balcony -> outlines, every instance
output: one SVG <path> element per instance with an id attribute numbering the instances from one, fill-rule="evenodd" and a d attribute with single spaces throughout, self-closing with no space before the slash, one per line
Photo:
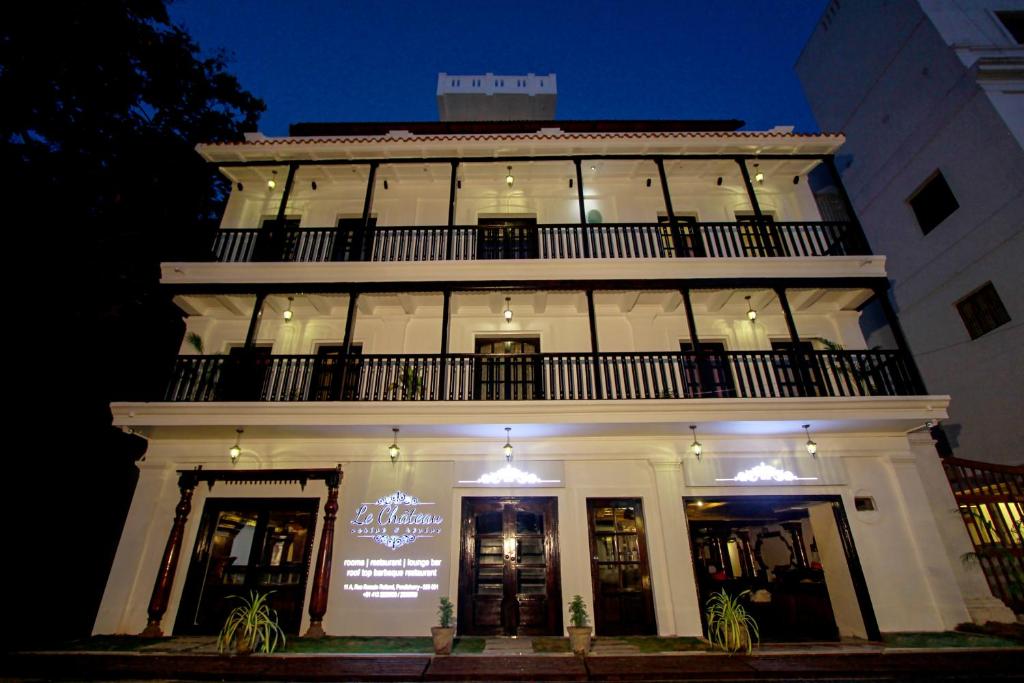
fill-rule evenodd
<path id="1" fill-rule="evenodd" d="M 260 229 L 220 229 L 212 247 L 212 259 L 221 262 L 410 262 L 545 259 L 636 259 L 808 257 L 866 255 L 871 252 L 853 223 L 838 221 L 785 222 L 747 220 L 734 222 L 678 222 L 675 230 L 669 223 L 559 224 L 529 225 L 379 226 L 364 230 L 349 228 L 274 228 L 272 223 Z"/>
<path id="2" fill-rule="evenodd" d="M 498 356 L 483 354 L 423 354 L 320 356 L 313 355 L 233 356 L 190 355 L 178 357 L 162 401 L 173 402 L 252 401 L 277 402 L 326 401 L 364 402 L 427 401 L 552 401 L 744 398 L 915 396 L 926 393 L 912 370 L 911 359 L 901 351 L 816 351 L 774 351 L 567 353 L 541 353 Z"/>

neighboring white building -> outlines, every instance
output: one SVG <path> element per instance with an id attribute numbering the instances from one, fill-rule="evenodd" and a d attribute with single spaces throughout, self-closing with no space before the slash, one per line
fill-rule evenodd
<path id="1" fill-rule="evenodd" d="M 1005 464 L 1024 464 L 1024 332 L 1024 92 L 1024 1 L 980 0 L 952 2 L 903 0 L 896 2 L 831 2 L 795 66 L 815 116 L 822 129 L 843 131 L 848 137 L 839 154 L 842 177 L 874 252 L 885 254 L 895 303 L 911 349 L 930 390 L 951 395 L 950 419 L 943 426 L 958 457 Z"/>
<path id="2" fill-rule="evenodd" d="M 186 317 L 187 335 L 163 396 L 112 406 L 115 424 L 149 438 L 149 449 L 95 627 L 97 633 L 216 632 L 229 594 L 270 588 L 288 632 L 422 636 L 435 621 L 439 596 L 453 597 L 461 634 L 562 634 L 569 598 L 580 593 L 593 611 L 597 632 L 701 636 L 704 601 L 714 589 L 758 591 L 752 605 L 765 639 L 869 638 L 882 632 L 947 630 L 972 619 L 1009 618 L 979 573 L 949 560 L 947 538 L 963 553 L 971 548 L 949 492 L 925 424 L 946 417 L 947 396 L 927 393 L 903 348 L 869 350 L 859 326 L 860 308 L 886 295 L 885 257 L 867 253 L 857 222 L 822 222 L 806 178 L 844 142 L 842 135 L 738 130 L 738 121 L 540 121 L 528 123 L 327 124 L 293 130 L 296 136 L 199 145 L 198 153 L 230 179 L 234 188 L 208 262 L 164 263 L 162 281 Z M 946 495 L 947 513 L 937 521 L 928 499 Z"/>

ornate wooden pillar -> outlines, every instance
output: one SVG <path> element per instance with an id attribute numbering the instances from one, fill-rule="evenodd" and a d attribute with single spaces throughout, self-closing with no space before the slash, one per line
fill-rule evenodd
<path id="1" fill-rule="evenodd" d="M 794 554 L 794 559 L 800 567 L 805 567 L 809 566 L 803 535 L 803 529 L 800 522 L 785 522 L 780 525 L 791 535 Z"/>
<path id="2" fill-rule="evenodd" d="M 198 480 L 194 472 L 182 472 L 179 478 L 178 484 L 180 492 L 180 498 L 175 510 L 175 518 L 163 554 L 157 578 L 155 582 L 148 609 L 148 624 L 139 636 L 146 637 L 160 637 L 164 635 L 160 625 L 167 608 L 177 564 L 181 553 L 184 529 L 191 507 L 191 499 Z"/>
<path id="3" fill-rule="evenodd" d="M 338 493 L 343 474 L 339 465 L 334 473 L 325 480 L 328 490 L 328 495 L 324 507 L 324 523 L 319 545 L 314 573 L 309 609 L 310 625 L 304 637 L 319 638 L 325 635 L 322 625 L 322 621 L 327 609 L 332 562 L 335 523 L 338 509 Z"/>

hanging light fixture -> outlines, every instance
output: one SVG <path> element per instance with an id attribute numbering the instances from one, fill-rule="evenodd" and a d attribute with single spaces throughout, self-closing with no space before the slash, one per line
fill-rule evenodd
<path id="1" fill-rule="evenodd" d="M 513 447 L 510 441 L 510 427 L 505 427 L 506 435 L 506 441 L 503 447 L 505 458 L 507 463 L 511 463 L 513 456 Z"/>
<path id="2" fill-rule="evenodd" d="M 809 432 L 809 424 L 802 425 L 802 426 L 807 436 L 805 447 L 809 455 L 816 458 L 818 448 L 816 443 L 811 438 Z"/>
<path id="3" fill-rule="evenodd" d="M 506 323 L 511 324 L 513 317 L 513 313 L 510 308 L 510 297 L 505 298 L 506 305 L 503 314 Z"/>
<path id="4" fill-rule="evenodd" d="M 512 174 L 511 170 L 511 166 L 508 166 L 507 169 L 508 172 L 505 179 L 507 186 L 511 188 L 513 185 L 515 180 Z"/>
<path id="5" fill-rule="evenodd" d="M 748 305 L 747 317 L 752 325 L 756 324 L 757 315 L 757 311 L 753 309 L 750 302 L 752 296 L 748 295 L 744 297 Z"/>
<path id="6" fill-rule="evenodd" d="M 388 448 L 388 454 L 393 464 L 396 461 L 400 455 L 400 449 L 397 443 L 399 428 L 393 426 L 393 442 Z"/>
<path id="7" fill-rule="evenodd" d="M 288 299 L 288 305 L 287 309 L 283 313 L 283 318 L 286 323 L 290 323 L 293 318 L 292 304 L 295 297 L 289 296 Z"/>
<path id="8" fill-rule="evenodd" d="M 240 438 L 244 430 L 238 427 L 236 430 L 237 435 L 235 444 L 229 449 L 229 455 L 233 465 L 237 463 L 242 451 L 240 445 Z"/>
<path id="9" fill-rule="evenodd" d="M 698 461 L 700 460 L 702 452 L 702 444 L 697 440 L 696 431 L 696 425 L 690 425 L 690 428 L 693 435 L 693 441 L 689 448 Z"/>
<path id="10" fill-rule="evenodd" d="M 272 176 L 267 182 L 267 188 L 273 190 L 276 186 L 276 181 L 273 176 L 276 176 L 277 172 L 276 170 L 271 170 Z"/>
<path id="11" fill-rule="evenodd" d="M 764 174 L 759 168 L 759 163 L 754 163 L 754 179 L 758 184 L 763 184 L 764 180 Z"/>

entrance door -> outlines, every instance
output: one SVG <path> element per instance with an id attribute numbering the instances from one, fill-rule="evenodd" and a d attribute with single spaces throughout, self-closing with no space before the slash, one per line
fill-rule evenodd
<path id="1" fill-rule="evenodd" d="M 267 376 L 272 364 L 272 345 L 262 344 L 247 349 L 243 346 L 230 347 L 219 386 L 220 400 L 239 401 L 255 401 L 263 399 Z"/>
<path id="2" fill-rule="evenodd" d="M 281 626 L 289 634 L 298 634 L 301 619 L 318 499 L 209 499 L 206 503 L 174 628 L 174 634 L 216 634 L 221 629 L 229 611 L 240 603 L 234 596 L 248 597 L 251 590 L 270 594 L 268 605 L 278 613 Z"/>
<path id="3" fill-rule="evenodd" d="M 781 352 L 775 359 L 775 375 L 780 395 L 785 397 L 794 396 L 818 396 L 823 395 L 821 377 L 815 362 L 814 350 L 811 342 L 802 340 L 796 346 L 789 340 L 771 341 L 772 351 Z M 806 383 L 801 376 L 801 372 L 806 376 Z"/>
<path id="4" fill-rule="evenodd" d="M 535 218 L 483 218 L 478 220 L 479 227 L 477 245 L 477 259 L 483 260 L 504 259 L 538 259 L 538 232 Z"/>
<path id="5" fill-rule="evenodd" d="M 462 556 L 461 560 L 458 628 L 461 635 L 562 635 L 562 614 L 557 537 L 557 501 L 554 497 L 506 498 L 463 498 L 462 515 Z"/>
<path id="6" fill-rule="evenodd" d="M 362 353 L 362 344 L 352 344 L 350 348 L 348 368 L 341 368 L 342 344 L 337 345 L 320 345 L 317 349 L 317 354 L 310 380 L 310 400 L 324 401 L 343 400 L 354 400 L 359 383 L 360 358 Z"/>
<path id="7" fill-rule="evenodd" d="M 540 343 L 538 338 L 521 338 L 507 339 L 481 338 L 476 340 L 476 400 L 532 400 L 542 398 L 542 373 L 540 357 Z"/>
<path id="8" fill-rule="evenodd" d="M 588 498 L 587 503 L 590 534 L 591 564 L 596 631 L 602 635 L 653 635 L 657 634 L 646 544 L 642 505 L 640 499 L 622 499 Z"/>

